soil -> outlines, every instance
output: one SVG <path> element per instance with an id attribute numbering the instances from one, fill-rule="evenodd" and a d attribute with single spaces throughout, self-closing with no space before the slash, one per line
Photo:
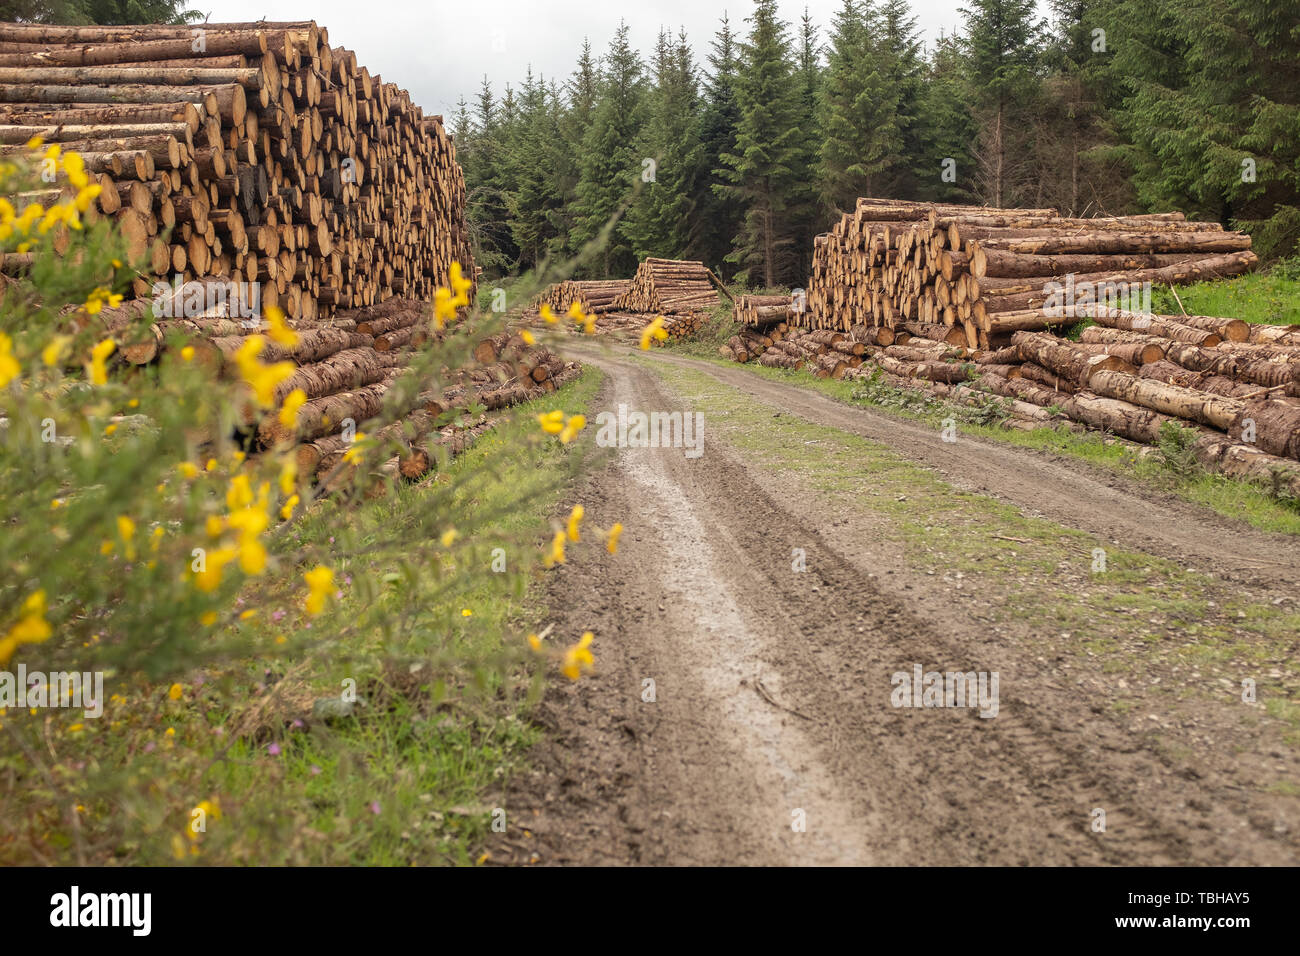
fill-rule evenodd
<path id="1" fill-rule="evenodd" d="M 869 513 L 840 508 L 824 493 L 748 458 L 713 432 L 696 460 L 675 449 L 623 449 L 573 493 L 594 525 L 625 524 L 618 555 L 603 561 L 572 561 L 551 577 L 557 641 L 593 630 L 596 672 L 578 682 L 554 679 L 533 717 L 545 731 L 532 772 L 514 777 L 504 795 L 510 831 L 488 848 L 493 862 L 554 864 L 927 865 L 1082 865 L 1295 864 L 1300 857 L 1300 757 L 1274 733 L 1265 740 L 1229 706 L 1201 706 L 1190 716 L 1117 712 L 1115 680 L 1079 667 L 1071 653 L 1044 651 L 1043 632 L 1030 620 L 992 628 L 975 606 L 997 603 L 997 593 L 958 601 L 947 584 L 911 566 Z M 976 491 L 1122 546 L 1207 570 L 1264 600 L 1293 593 L 1300 546 L 1074 461 L 991 442 L 938 443 L 933 428 L 722 366 L 657 351 L 655 361 L 698 370 L 785 414 L 885 443 L 901 456 L 933 468 L 955 487 Z M 971 662 L 1000 674 L 1000 712 L 991 719 L 964 708 L 899 708 L 892 705 L 890 675 L 912 667 L 967 670 Z M 583 353 L 608 375 L 589 417 L 622 404 L 652 411 L 685 405 L 645 364 L 608 349 Z M 806 550 L 808 572 L 791 573 L 794 546 Z"/>

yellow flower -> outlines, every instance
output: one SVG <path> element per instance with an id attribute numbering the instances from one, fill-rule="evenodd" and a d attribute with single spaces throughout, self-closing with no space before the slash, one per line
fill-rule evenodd
<path id="1" fill-rule="evenodd" d="M 89 179 L 85 172 L 85 166 L 83 158 L 77 152 L 69 152 L 64 156 L 63 166 L 71 183 L 80 190 L 89 185 Z"/>
<path id="2" fill-rule="evenodd" d="M 104 385 L 107 381 L 106 359 L 116 350 L 116 343 L 111 339 L 105 339 L 93 346 L 91 361 L 87 367 L 87 373 L 94 385 Z"/>
<path id="3" fill-rule="evenodd" d="M 465 608 L 461 610 L 462 617 L 467 618 L 473 616 L 473 612 L 470 608 Z"/>
<path id="4" fill-rule="evenodd" d="M 191 361 L 195 354 L 195 350 L 193 346 L 189 346 L 187 345 L 182 348 L 180 353 L 183 360 L 187 362 Z"/>
<path id="5" fill-rule="evenodd" d="M 590 671 L 594 664 L 594 659 L 588 649 L 594 637 L 592 632 L 584 632 L 579 642 L 565 650 L 561 671 L 572 680 L 577 680 L 584 670 Z"/>
<path id="6" fill-rule="evenodd" d="M 608 552 L 612 554 L 617 554 L 618 542 L 623 531 L 623 527 L 621 523 L 616 523 L 609 529 L 606 545 Z"/>
<path id="7" fill-rule="evenodd" d="M 241 473 L 231 479 L 226 498 L 227 506 L 231 512 L 250 506 L 254 499 L 248 474 Z"/>
<path id="8" fill-rule="evenodd" d="M 256 400 L 261 407 L 270 408 L 273 402 L 275 389 L 279 384 L 292 375 L 296 367 L 292 362 L 278 362 L 266 365 L 257 358 L 265 348 L 265 339 L 259 335 L 253 335 L 236 351 L 235 358 L 242 378 L 252 386 Z"/>
<path id="9" fill-rule="evenodd" d="M 640 350 L 647 350 L 650 348 L 652 339 L 662 340 L 666 339 L 668 335 L 667 331 L 663 328 L 664 322 L 663 316 L 658 316 L 641 331 L 640 338 Z"/>
<path id="10" fill-rule="evenodd" d="M 293 455 L 287 455 L 283 462 L 278 481 L 280 491 L 284 495 L 289 495 L 293 493 L 296 487 L 297 479 L 297 463 Z"/>
<path id="11" fill-rule="evenodd" d="M 178 463 L 177 468 L 181 475 L 187 479 L 194 479 L 199 473 L 197 466 L 192 463 L 187 461 Z"/>
<path id="12" fill-rule="evenodd" d="M 280 515 L 283 520 L 289 520 L 292 516 L 294 510 L 300 501 L 299 495 L 295 493 L 288 498 L 280 510 Z"/>
<path id="13" fill-rule="evenodd" d="M 453 321 L 457 318 L 457 304 L 452 295 L 451 290 L 444 288 L 437 288 L 434 294 L 434 325 L 436 330 L 441 330 L 446 323 Z"/>
<path id="14" fill-rule="evenodd" d="M 265 317 L 269 325 L 269 336 L 276 342 L 290 348 L 297 345 L 299 341 L 298 333 L 287 325 L 284 313 L 278 307 L 270 306 L 265 311 Z"/>
<path id="15" fill-rule="evenodd" d="M 539 309 L 539 316 L 549 324 L 553 324 L 558 321 L 549 304 L 543 303 Z"/>
<path id="16" fill-rule="evenodd" d="M 114 423 L 105 427 L 104 434 L 106 436 L 110 436 L 115 433 L 118 429 L 118 425 Z"/>
<path id="17" fill-rule="evenodd" d="M 209 611 L 200 616 L 200 623 L 205 627 L 210 627 L 217 623 L 218 617 L 217 613 L 214 611 Z"/>
<path id="18" fill-rule="evenodd" d="M 46 366 L 52 367 L 61 363 L 63 357 L 66 353 L 68 345 L 71 341 L 71 336 L 56 335 L 42 350 L 42 360 Z"/>
<path id="19" fill-rule="evenodd" d="M 323 612 L 326 601 L 332 591 L 334 578 L 333 571 L 324 566 L 318 566 L 312 570 L 305 573 L 304 578 L 309 587 L 309 594 L 306 599 L 305 604 L 307 613 L 312 616 L 316 616 Z"/>
<path id="20" fill-rule="evenodd" d="M 44 143 L 43 137 L 38 136 L 34 136 L 25 143 L 25 148 L 32 150 L 38 150 Z"/>
<path id="21" fill-rule="evenodd" d="M 21 610 L 19 619 L 0 640 L 0 667 L 6 666 L 19 645 L 41 643 L 51 636 L 52 630 L 45 618 L 46 612 L 46 595 L 44 589 L 38 589 L 26 598 Z"/>
<path id="22" fill-rule="evenodd" d="M 567 523 L 567 533 L 569 540 L 576 542 L 580 541 L 579 524 L 584 516 L 586 509 L 580 504 L 574 506 Z"/>
<path id="23" fill-rule="evenodd" d="M 279 419 L 282 425 L 287 428 L 292 428 L 296 427 L 299 409 L 307 400 L 307 396 L 304 390 L 300 388 L 294 388 L 285 398 L 279 413 Z"/>
<path id="24" fill-rule="evenodd" d="M 558 434 L 564 430 L 564 413 L 558 409 L 553 411 L 538 415 L 537 418 L 544 432 L 551 434 Z"/>
<path id="25" fill-rule="evenodd" d="M 117 517 L 117 526 L 119 534 L 122 539 L 127 560 L 134 560 L 135 556 L 135 552 L 133 541 L 135 530 L 135 522 L 125 514 Z"/>
<path id="26" fill-rule="evenodd" d="M 440 539 L 441 543 L 444 548 L 450 548 L 458 536 L 458 532 L 454 528 L 450 528 L 442 534 Z"/>
<path id="27" fill-rule="evenodd" d="M 241 569 L 246 575 L 259 575 L 265 570 L 267 558 L 267 551 L 260 541 L 253 539 L 245 539 L 239 545 L 239 561 Z"/>
<path id="28" fill-rule="evenodd" d="M 462 268 L 459 262 L 452 262 L 450 269 L 450 279 L 451 289 L 455 292 L 457 296 L 464 296 L 473 286 L 473 281 L 463 277 L 462 272 Z"/>
<path id="29" fill-rule="evenodd" d="M 240 613 L 239 618 L 241 620 L 248 620 L 257 616 L 257 609 L 248 609 Z"/>
<path id="30" fill-rule="evenodd" d="M 527 640 L 531 648 L 535 651 L 541 651 L 541 640 L 538 635 L 534 633 L 530 633 L 527 637 Z"/>
<path id="31" fill-rule="evenodd" d="M 559 438 L 562 444 L 568 444 L 585 426 L 586 420 L 584 415 L 578 414 L 569 418 L 564 427 L 560 433 Z"/>
<path id="32" fill-rule="evenodd" d="M 551 549 L 545 560 L 545 566 L 551 567 L 557 564 L 564 564 L 566 559 L 565 556 L 565 545 L 566 535 L 564 531 L 557 531 L 552 542 Z"/>
<path id="33" fill-rule="evenodd" d="M 362 460 L 364 449 L 360 446 L 360 442 L 366 437 L 365 433 L 357 432 L 354 437 L 353 443 L 343 455 L 342 460 L 347 463 L 358 463 Z"/>
<path id="34" fill-rule="evenodd" d="M 536 344 L 536 337 L 527 329 L 522 329 L 520 332 L 520 336 L 526 345 L 532 346 Z"/>
<path id="35" fill-rule="evenodd" d="M 225 527 L 225 522 L 220 517 L 213 515 L 209 515 L 206 520 L 205 525 L 205 531 L 209 537 L 215 539 L 220 537 L 224 531 Z"/>
<path id="36" fill-rule="evenodd" d="M 196 574 L 196 586 L 205 593 L 212 593 L 220 586 L 225 566 L 237 558 L 237 552 L 232 548 L 227 547 L 209 551 L 205 558 L 204 569 Z"/>
<path id="37" fill-rule="evenodd" d="M 170 688 L 168 694 L 169 699 L 173 701 L 177 701 L 181 699 L 183 695 L 183 688 L 181 684 L 177 683 L 173 683 Z"/>
<path id="38" fill-rule="evenodd" d="M 206 472 L 211 472 L 216 469 L 218 464 L 215 458 L 209 458 L 205 464 L 204 468 Z"/>
<path id="39" fill-rule="evenodd" d="M 83 213 L 87 212 L 91 203 L 102 193 L 102 188 L 98 183 L 81 186 L 76 196 L 73 200 L 73 204 L 78 211 Z"/>
<path id="40" fill-rule="evenodd" d="M 6 387 L 21 374 L 21 366 L 12 353 L 12 340 L 5 332 L 0 332 L 0 388 Z"/>

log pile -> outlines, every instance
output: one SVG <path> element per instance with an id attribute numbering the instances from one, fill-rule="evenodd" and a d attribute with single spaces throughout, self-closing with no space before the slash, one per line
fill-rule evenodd
<path id="1" fill-rule="evenodd" d="M 1107 288 L 1133 294 L 1140 301 L 1142 284 L 1176 284 L 1241 274 L 1256 264 L 1248 235 L 1223 230 L 1218 224 L 1185 221 L 1180 213 L 1086 219 L 1061 217 L 1054 209 L 1006 209 L 864 198 L 827 233 L 816 238 L 805 312 L 791 319 L 808 328 L 847 330 L 855 324 L 895 330 L 910 322 L 959 330 L 967 347 L 989 349 L 1007 345 L 1016 331 L 1039 331 L 1075 321 L 1077 307 L 1100 302 L 1114 307 L 1123 304 L 1102 299 Z"/>
<path id="2" fill-rule="evenodd" d="M 1300 326 L 1248 325 L 1237 320 L 1202 316 L 1139 315 L 1092 305 L 1083 312 L 1097 324 L 1084 330 L 1078 343 L 1042 331 L 1015 331 L 1009 344 L 997 349 L 976 349 L 898 329 L 889 345 L 877 344 L 875 330 L 861 323 L 848 330 L 792 328 L 758 355 L 759 364 L 806 370 L 821 377 L 880 378 L 894 386 L 920 390 L 966 405 L 999 407 L 1009 426 L 1032 428 L 1070 423 L 1148 446 L 1163 441 L 1162 426 L 1171 422 L 1188 429 L 1189 447 L 1204 466 L 1233 476 L 1262 481 L 1300 498 Z M 736 360 L 751 360 L 752 350 L 743 359 L 734 341 L 727 346 Z"/>
<path id="3" fill-rule="evenodd" d="M 614 310 L 614 301 L 627 292 L 631 280 L 564 280 L 553 284 L 533 303 L 534 307 L 546 302 L 558 315 L 567 312 L 572 304 L 577 302 L 585 314 L 603 314 Z"/>
<path id="4" fill-rule="evenodd" d="M 276 386 L 271 410 L 260 409 L 245 385 L 236 413 L 254 451 L 296 441 L 299 476 L 335 484 L 356 467 L 338 469 L 350 444 L 344 428 L 350 419 L 354 431 L 365 431 L 365 423 L 396 402 L 400 419 L 380 432 L 380 438 L 399 437 L 408 449 L 392 467 L 405 478 L 417 477 L 434 465 L 433 445 L 466 440 L 462 430 L 448 430 L 437 423 L 442 414 L 479 405 L 491 412 L 553 391 L 578 373 L 578 365 L 564 362 L 543 346 L 528 347 L 518 334 L 502 332 L 475 342 L 470 365 L 443 373 L 449 385 L 436 389 L 422 387 L 410 370 L 422 348 L 450 334 L 472 334 L 459 324 L 434 332 L 429 303 L 395 296 L 377 305 L 341 311 L 329 318 L 286 320 L 298 338 L 292 347 L 267 339 L 258 358 L 264 362 L 288 361 L 296 366 L 292 375 Z M 251 335 L 265 335 L 267 328 L 260 319 L 241 316 L 239 302 L 228 301 L 198 317 L 141 321 L 153 313 L 154 302 L 136 299 L 89 316 L 79 309 L 68 313 L 69 322 L 82 326 L 90 322 L 122 343 L 114 360 L 142 365 L 156 358 L 161 343 L 184 342 L 215 379 L 240 380 L 235 356 Z M 307 395 L 292 428 L 278 418 L 279 405 L 297 388 Z M 179 286 L 171 295 L 180 298 L 204 290 L 201 282 Z M 177 312 L 173 302 L 164 302 L 164 311 Z"/>
<path id="5" fill-rule="evenodd" d="M 779 324 L 789 322 L 793 311 L 791 296 L 785 295 L 740 295 L 734 302 L 734 321 L 740 325 L 756 329 L 760 329 Z"/>
<path id="6" fill-rule="evenodd" d="M 663 314 L 686 313 L 711 308 L 719 303 L 717 289 L 709 271 L 702 262 L 648 258 L 640 264 L 626 291 L 614 301 L 612 309 L 618 311 Z"/>
<path id="7" fill-rule="evenodd" d="M 424 115 L 405 91 L 370 74 L 350 50 L 330 47 L 327 30 L 314 22 L 257 22 L 189 26 L 61 26 L 3 23 L 0 31 L 0 153 L 19 152 L 33 135 L 81 154 L 101 185 L 98 210 L 117 219 L 138 269 L 134 294 L 148 297 L 156 277 L 260 282 L 262 303 L 307 321 L 401 297 L 426 299 L 447 282 L 453 261 L 474 278 L 463 214 L 466 186 L 441 117 Z"/>

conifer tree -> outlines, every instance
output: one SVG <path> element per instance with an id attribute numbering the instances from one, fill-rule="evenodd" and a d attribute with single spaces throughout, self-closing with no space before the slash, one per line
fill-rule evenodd
<path id="1" fill-rule="evenodd" d="M 576 194 L 577 204 L 573 238 L 576 249 L 598 237 L 613 217 L 620 214 L 634 193 L 642 168 L 636 145 L 644 120 L 645 81 L 643 63 L 628 42 L 628 26 L 622 22 L 611 43 L 601 70 L 598 99 L 590 125 L 584 137 Z M 615 227 L 595 264 L 588 270 L 600 276 L 628 276 L 635 270 L 637 259 L 623 227 Z"/>
<path id="2" fill-rule="evenodd" d="M 744 215 L 727 260 L 735 265 L 738 275 L 749 283 L 772 287 L 782 283 L 799 282 L 797 237 L 789 200 L 798 191 L 797 172 L 802 143 L 800 87 L 786 24 L 778 18 L 775 0 L 756 0 L 753 13 L 747 20 L 751 28 L 742 48 L 737 86 L 737 100 L 740 116 L 735 150 L 721 156 L 722 191 L 738 200 Z"/>

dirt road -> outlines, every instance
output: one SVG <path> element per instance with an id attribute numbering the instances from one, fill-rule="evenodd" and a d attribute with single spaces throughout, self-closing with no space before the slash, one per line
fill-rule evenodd
<path id="1" fill-rule="evenodd" d="M 597 526 L 619 520 L 627 527 L 618 556 L 572 561 L 553 578 L 557 635 L 595 632 L 596 675 L 550 689 L 536 718 L 547 731 L 536 772 L 511 781 L 504 796 L 512 828 L 492 853 L 501 862 L 672 864 L 1284 864 L 1300 860 L 1300 767 L 1293 726 L 1261 703 L 1241 704 L 1237 682 L 1244 660 L 1277 695 L 1294 693 L 1296 644 L 1291 596 L 1300 547 L 1073 463 L 972 439 L 944 445 L 931 429 L 747 373 L 658 352 L 652 365 L 621 350 L 585 353 L 609 376 L 594 413 L 603 409 L 704 410 L 705 453 L 694 460 L 671 448 L 626 448 L 573 494 Z M 986 572 L 979 561 L 958 562 L 924 509 L 939 506 L 951 527 L 998 520 L 1002 506 L 1039 520 L 1032 536 L 996 535 L 999 557 L 1064 547 L 1064 563 L 1029 562 Z M 981 716 L 975 707 L 896 707 L 893 674 L 927 671 L 998 673 L 996 716 Z M 1149 557 L 1166 603 L 1141 604 L 1141 629 L 1131 607 L 1155 585 L 1124 576 L 1110 594 L 1071 566 L 1069 528 Z M 1173 609 L 1186 567 L 1208 568 L 1228 568 L 1203 589 L 1199 611 L 1222 654 L 1194 656 L 1211 638 L 1180 639 L 1189 625 Z M 1270 631 L 1242 631 L 1230 596 L 1241 592 L 1269 623 Z M 1088 629 L 1059 630 L 1083 595 L 1118 614 L 1084 614 Z M 784 446 L 761 444 L 759 418 L 781 423 Z M 1060 605 L 1020 608 L 1024 595 L 1041 591 Z M 929 522 L 918 536 L 898 531 L 911 520 Z M 857 435 L 888 447 L 867 455 Z"/>

